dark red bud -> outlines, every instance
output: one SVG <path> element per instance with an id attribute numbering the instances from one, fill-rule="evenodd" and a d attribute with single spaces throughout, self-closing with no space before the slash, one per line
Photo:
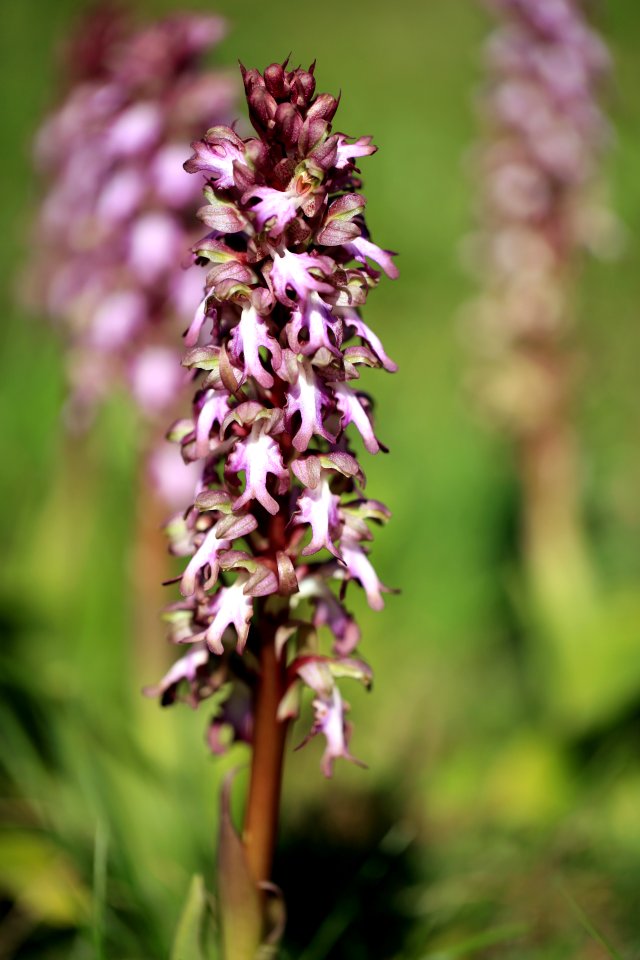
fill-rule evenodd
<path id="1" fill-rule="evenodd" d="M 300 70 L 295 72 L 292 85 L 295 92 L 294 101 L 299 106 L 303 107 L 310 103 L 315 91 L 315 79 L 312 73 L 304 70 Z"/>
<path id="2" fill-rule="evenodd" d="M 277 108 L 277 103 L 273 96 L 269 94 L 265 87 L 255 87 L 252 91 L 248 99 L 249 110 L 252 123 L 258 131 L 265 130 L 271 127 Z"/>
<path id="3" fill-rule="evenodd" d="M 307 119 L 319 117 L 330 123 L 338 107 L 338 100 L 330 94 L 320 94 L 308 110 L 307 115 Z"/>
<path id="4" fill-rule="evenodd" d="M 264 79 L 268 92 L 277 99 L 281 99 L 286 95 L 285 86 L 285 73 L 282 64 L 274 63 L 267 67 L 264 73 Z"/>
<path id="5" fill-rule="evenodd" d="M 276 124 L 280 130 L 282 139 L 287 145 L 291 146 L 297 143 L 302 127 L 303 121 L 299 113 L 291 103 L 281 103 L 278 107 L 275 118 Z"/>
<path id="6" fill-rule="evenodd" d="M 260 86 L 264 87 L 265 83 L 263 78 L 257 69 L 252 68 L 248 70 L 240 63 L 241 72 L 246 92 L 248 96 L 256 86 Z"/>

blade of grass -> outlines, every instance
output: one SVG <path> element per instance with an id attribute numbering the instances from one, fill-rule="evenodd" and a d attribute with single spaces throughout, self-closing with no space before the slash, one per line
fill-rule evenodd
<path id="1" fill-rule="evenodd" d="M 583 909 L 577 902 L 564 883 L 559 882 L 560 891 L 569 904 L 580 924 L 584 929 L 605 951 L 612 960 L 624 960 L 623 956 L 613 945 L 604 934 L 598 930 L 589 918 Z"/>
<path id="2" fill-rule="evenodd" d="M 490 946 L 517 939 L 524 935 L 529 929 L 524 925 L 513 924 L 491 929 L 473 936 L 462 942 L 422 955 L 421 960 L 451 960 Z"/>
<path id="3" fill-rule="evenodd" d="M 109 835 L 106 823 L 102 820 L 97 820 L 94 843 L 93 874 L 93 901 L 92 934 L 94 953 L 96 960 L 105 960 L 105 925 Z"/>

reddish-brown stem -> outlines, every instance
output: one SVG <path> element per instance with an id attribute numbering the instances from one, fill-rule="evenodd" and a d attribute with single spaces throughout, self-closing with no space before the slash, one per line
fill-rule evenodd
<path id="1" fill-rule="evenodd" d="M 261 625 L 260 670 L 255 701 L 254 736 L 249 791 L 245 817 L 243 837 L 249 869 L 257 884 L 270 880 L 277 830 L 286 730 L 286 724 L 278 720 L 277 711 L 284 692 L 285 678 L 285 663 L 277 658 L 275 644 L 275 624 L 263 617 Z"/>
<path id="2" fill-rule="evenodd" d="M 278 720 L 277 711 L 285 691 L 286 661 L 284 655 L 278 660 L 275 638 L 279 618 L 266 609 L 267 601 L 258 603 L 259 659 L 259 672 L 254 702 L 253 746 L 249 789 L 244 823 L 243 838 L 249 869 L 256 883 L 270 882 L 272 865 L 277 835 L 284 751 L 288 723 Z M 277 551 L 285 549 L 287 537 L 284 512 L 280 512 L 269 519 L 268 537 L 269 549 L 262 559 L 277 571 Z M 274 399 L 281 408 L 285 403 L 284 385 L 281 384 Z M 277 598 L 270 598 L 272 611 L 278 606 Z"/>

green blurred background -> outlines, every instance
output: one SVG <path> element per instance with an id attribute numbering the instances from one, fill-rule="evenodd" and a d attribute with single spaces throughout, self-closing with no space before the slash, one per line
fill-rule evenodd
<path id="1" fill-rule="evenodd" d="M 283 956 L 303 960 L 378 958 L 632 958 L 640 955 L 640 599 L 640 533 L 637 374 L 640 351 L 640 247 L 636 240 L 640 214 L 640 5 L 634 0 L 610 0 L 597 19 L 616 59 L 609 109 L 618 138 L 606 164 L 613 204 L 627 234 L 624 250 L 615 262 L 587 264 L 581 277 L 576 338 L 583 368 L 577 412 L 581 444 L 584 518 L 597 586 L 590 609 L 566 611 L 576 630 L 543 628 L 530 599 L 517 557 L 518 490 L 509 444 L 479 423 L 462 387 L 471 362 L 457 316 L 474 289 L 460 267 L 460 242 L 473 225 L 473 185 L 462 164 L 478 132 L 473 106 L 488 19 L 473 0 L 295 3 L 218 0 L 215 6 L 233 25 L 215 62 L 262 67 L 292 51 L 295 63 L 316 60 L 319 89 L 343 93 L 336 127 L 355 137 L 370 132 L 381 150 L 363 164 L 369 223 L 376 242 L 400 252 L 401 279 L 383 282 L 368 303 L 366 317 L 401 368 L 395 377 L 371 373 L 365 386 L 377 397 L 379 433 L 392 452 L 366 462 L 370 494 L 390 504 L 394 521 L 378 535 L 373 559 L 384 581 L 403 590 L 377 615 L 353 600 L 377 680 L 372 694 L 351 693 L 354 752 L 371 767 L 367 772 L 340 763 L 331 783 L 318 773 L 319 743 L 288 756 L 278 876 L 291 913 Z M 76 0 L 4 0 L 0 12 L 2 270 L 1 424 L 3 456 L 0 520 L 3 562 L 0 586 L 3 792 L 0 843 L 0 957 L 165 959 L 191 875 L 200 870 L 212 884 L 218 785 L 225 770 L 247 760 L 241 747 L 214 761 L 202 746 L 207 709 L 163 711 L 138 695 L 165 655 L 160 624 L 156 650 L 140 640 L 148 617 L 136 595 L 137 440 L 126 397 L 115 398 L 85 442 L 64 437 L 59 416 L 64 393 L 60 344 L 47 325 L 16 307 L 17 277 L 40 270 L 42 252 L 26 238 L 39 191 L 30 168 L 30 138 L 57 91 L 54 52 L 84 4 Z M 178 8 L 168 0 L 148 0 L 139 10 L 146 17 Z M 194 0 L 188 9 L 215 9 Z"/>

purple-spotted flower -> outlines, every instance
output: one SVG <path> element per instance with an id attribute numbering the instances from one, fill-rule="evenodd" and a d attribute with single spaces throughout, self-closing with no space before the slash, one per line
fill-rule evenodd
<path id="1" fill-rule="evenodd" d="M 203 55 L 219 42 L 226 30 L 220 17 L 197 14 L 177 14 L 134 31 L 121 13 L 105 10 L 88 16 L 79 28 L 68 52 L 69 87 L 65 99 L 43 124 L 37 136 L 36 159 L 48 189 L 36 229 L 38 248 L 46 253 L 38 304 L 61 328 L 68 343 L 69 415 L 76 426 L 86 424 L 96 404 L 124 380 L 140 410 L 154 418 L 172 406 L 186 380 L 175 345 L 178 331 L 201 297 L 203 278 L 199 268 L 185 269 L 185 251 L 194 235 L 194 215 L 200 199 L 200 184 L 182 168 L 192 139 L 207 125 L 226 121 L 235 101 L 235 85 L 230 75 L 203 69 Z"/>
<path id="2" fill-rule="evenodd" d="M 216 126 L 194 145 L 186 170 L 205 175 L 205 204 L 198 213 L 209 231 L 193 248 L 197 260 L 209 266 L 205 291 L 185 340 L 189 349 L 182 364 L 193 373 L 195 393 L 192 416 L 171 429 L 187 462 L 199 462 L 201 478 L 193 507 L 170 525 L 173 552 L 190 557 L 180 583 L 184 599 L 173 609 L 170 636 L 177 644 L 192 643 L 198 656 L 171 671 L 157 690 L 165 703 L 174 700 L 177 679 L 193 703 L 201 699 L 202 675 L 217 676 L 220 663 L 245 691 L 236 702 L 247 705 L 246 691 L 256 685 L 256 655 L 271 636 L 285 676 L 278 716 L 281 723 L 298 715 L 303 688 L 311 690 L 314 721 L 310 736 L 321 733 L 327 742 L 321 768 L 330 777 L 336 758 L 354 759 L 349 749 L 350 726 L 340 684 L 346 677 L 370 686 L 371 670 L 353 655 L 361 634 L 344 603 L 350 583 L 362 587 L 373 609 L 382 607 L 384 588 L 369 559 L 370 523 L 385 522 L 390 514 L 381 503 L 364 499 L 365 475 L 348 445 L 355 429 L 370 454 L 384 449 L 373 429 L 372 402 L 360 384 L 364 367 L 396 370 L 377 335 L 361 320 L 360 310 L 382 273 L 397 276 L 392 253 L 375 245 L 368 235 L 356 161 L 376 151 L 369 137 L 353 140 L 331 128 L 338 101 L 329 94 L 315 95 L 314 69 L 289 69 L 287 63 L 270 65 L 264 72 L 242 69 L 250 116 L 257 135 L 243 140 L 232 128 Z M 231 722 L 233 737 L 248 740 L 252 727 L 244 711 L 241 722 Z M 332 636 L 332 652 L 321 652 L 324 631 Z M 201 663 L 204 648 L 209 651 L 209 664 Z"/>

